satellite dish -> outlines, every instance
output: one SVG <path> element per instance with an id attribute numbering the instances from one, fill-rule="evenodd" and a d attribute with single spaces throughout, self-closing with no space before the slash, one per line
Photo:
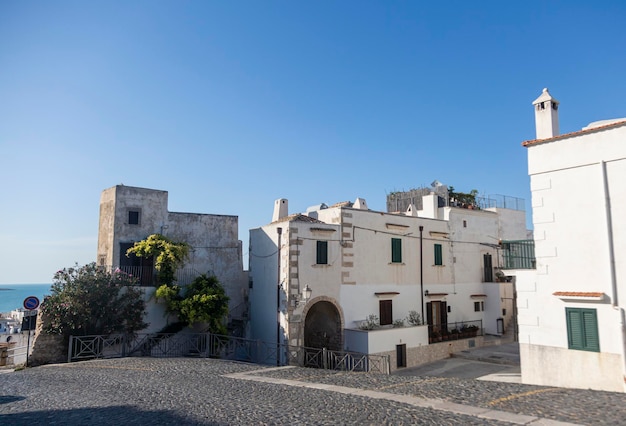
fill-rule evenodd
<path id="1" fill-rule="evenodd" d="M 442 183 L 437 180 L 434 180 L 431 184 L 432 187 L 439 187 L 443 185 Z"/>

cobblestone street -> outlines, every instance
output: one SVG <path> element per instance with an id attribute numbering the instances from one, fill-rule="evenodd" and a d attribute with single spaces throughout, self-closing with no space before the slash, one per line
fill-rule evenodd
<path id="1" fill-rule="evenodd" d="M 467 379 L 348 373 L 290 367 L 274 368 L 209 359 L 186 359 L 125 358 L 46 366 L 0 374 L 0 425 L 62 424 L 70 425 L 154 424 L 203 425 L 290 425 L 294 424 L 389 425 L 436 424 L 453 425 L 556 424 L 560 422 L 579 424 L 626 424 L 626 394 L 542 387 Z"/>

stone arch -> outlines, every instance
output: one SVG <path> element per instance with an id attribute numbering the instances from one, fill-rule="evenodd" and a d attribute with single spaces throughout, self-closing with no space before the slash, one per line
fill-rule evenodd
<path id="1" fill-rule="evenodd" d="M 325 296 L 321 296 L 314 299 L 308 303 L 304 313 L 304 346 L 314 348 L 326 348 L 330 350 L 341 351 L 343 347 L 343 338 L 344 320 L 342 310 L 334 300 Z"/>

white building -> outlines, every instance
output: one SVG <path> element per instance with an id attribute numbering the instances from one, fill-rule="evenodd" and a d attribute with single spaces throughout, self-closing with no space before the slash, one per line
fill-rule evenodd
<path id="1" fill-rule="evenodd" d="M 232 316 L 237 317 L 245 314 L 248 281 L 247 274 L 243 269 L 242 244 L 238 237 L 238 217 L 226 215 L 168 212 L 168 195 L 166 191 L 117 185 L 101 193 L 97 257 L 98 265 L 114 268 L 119 268 L 139 278 L 146 294 L 146 299 L 150 301 L 155 289 L 155 273 L 152 259 L 139 258 L 133 255 L 126 256 L 127 249 L 152 234 L 161 234 L 176 242 L 185 242 L 191 246 L 188 260 L 178 272 L 178 284 L 185 285 L 201 274 L 216 275 L 230 299 L 229 305 Z M 159 330 L 164 324 L 164 306 L 152 304 L 147 321 L 151 324 L 151 330 Z"/>
<path id="2" fill-rule="evenodd" d="M 501 208 L 475 209 L 441 206 L 439 197 L 433 193 L 424 196 L 421 211 L 410 205 L 406 212 L 395 214 L 369 210 L 364 199 L 327 206 L 323 204 L 308 209 L 306 214 L 288 214 L 287 199 L 276 200 L 272 223 L 250 231 L 250 267 L 251 337 L 262 341 L 299 346 L 389 355 L 396 360 L 391 369 L 428 362 L 417 350 L 429 345 L 429 334 L 443 334 L 448 338 L 448 332 L 470 324 L 478 325 L 485 333 L 498 334 L 513 317 L 512 283 L 494 283 L 494 269 L 499 263 L 499 241 L 526 239 L 525 212 Z M 430 326 L 398 327 L 415 310 Z M 370 315 L 376 315 L 382 327 L 369 331 L 359 328 Z"/>
<path id="3" fill-rule="evenodd" d="M 626 303 L 626 133 L 626 119 L 595 122 L 579 131 L 560 135 L 558 131 L 558 102 L 545 90 L 534 103 L 538 139 L 522 143 L 528 148 L 528 163 L 531 187 L 536 259 L 536 270 L 515 272 L 519 313 L 519 335 L 522 375 L 522 382 L 530 384 L 593 389 L 624 392 L 626 373 L 624 310 Z"/>

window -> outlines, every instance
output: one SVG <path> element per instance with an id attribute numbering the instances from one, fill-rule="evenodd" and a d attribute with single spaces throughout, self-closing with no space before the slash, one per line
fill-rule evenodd
<path id="1" fill-rule="evenodd" d="M 379 303 L 380 325 L 388 325 L 393 323 L 392 308 L 392 300 L 380 300 Z"/>
<path id="2" fill-rule="evenodd" d="M 392 238 L 391 240 L 392 256 L 392 260 L 391 258 L 392 263 L 401 263 L 402 261 L 402 243 L 401 239 L 396 238 Z"/>
<path id="3" fill-rule="evenodd" d="M 128 224 L 135 225 L 139 225 L 140 223 L 140 211 L 138 210 L 129 210 L 128 213 Z"/>
<path id="4" fill-rule="evenodd" d="M 467 221 L 465 220 L 463 220 L 463 227 L 466 228 L 467 226 Z"/>
<path id="5" fill-rule="evenodd" d="M 566 315 L 568 339 L 568 348 L 571 349 L 592 351 L 599 352 L 599 341 L 597 321 L 597 314 L 596 309 L 580 308 L 566 308 Z"/>
<path id="6" fill-rule="evenodd" d="M 491 254 L 487 253 L 483 255 L 483 268 L 484 276 L 483 278 L 484 282 L 493 282 L 493 273 L 492 258 Z"/>
<path id="7" fill-rule="evenodd" d="M 477 301 L 475 302 L 474 303 L 474 310 L 475 312 L 479 312 L 484 311 L 484 301 Z"/>
<path id="8" fill-rule="evenodd" d="M 328 242 L 326 241 L 317 241 L 316 260 L 316 264 L 320 265 L 324 265 L 328 264 Z"/>
<path id="9" fill-rule="evenodd" d="M 440 244 L 434 244 L 434 264 L 437 265 L 443 265 L 442 249 L 442 245 Z"/>

